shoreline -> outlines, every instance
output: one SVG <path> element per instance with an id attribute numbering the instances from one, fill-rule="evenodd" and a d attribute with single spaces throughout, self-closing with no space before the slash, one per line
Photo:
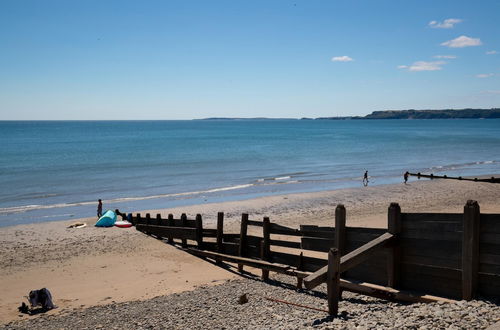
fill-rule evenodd
<path id="1" fill-rule="evenodd" d="M 95 217 L 4 227 L 0 228 L 0 282 L 6 283 L 4 293 L 0 300 L 0 319 L 3 323 L 20 318 L 17 312 L 17 307 L 30 290 L 46 287 L 52 292 L 55 303 L 59 308 L 48 313 L 49 315 L 99 305 L 148 299 L 194 289 L 199 286 L 217 284 L 235 278 L 234 274 L 145 235 L 132 228 L 124 229 L 114 227 L 107 229 L 94 227 Z M 248 200 L 202 204 L 165 209 L 139 211 L 165 215 L 172 212 L 176 217 L 185 212 L 190 218 L 200 213 L 207 228 L 214 228 L 218 211 L 225 212 L 225 232 L 238 232 L 241 213 L 249 213 L 254 220 L 268 215 L 272 222 L 294 227 L 304 224 L 333 225 L 336 204 L 344 204 L 347 211 L 347 226 L 385 228 L 387 221 L 387 208 L 391 202 L 398 202 L 404 212 L 448 212 L 461 213 L 468 198 L 477 200 L 483 213 L 500 213 L 500 186 L 488 183 L 476 183 L 448 180 L 425 181 L 375 186 L 308 193 L 302 193 L 263 197 Z M 69 224 L 80 221 L 87 222 L 88 226 L 80 229 L 66 228 Z M 35 317 L 23 316 L 23 320 Z"/>

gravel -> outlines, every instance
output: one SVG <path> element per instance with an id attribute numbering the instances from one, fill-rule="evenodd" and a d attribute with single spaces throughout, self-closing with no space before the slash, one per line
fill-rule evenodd
<path id="1" fill-rule="evenodd" d="M 209 328 L 226 329 L 268 329 L 272 328 L 291 329 L 303 328 L 336 329 L 483 329 L 500 320 L 500 305 L 498 301 L 475 300 L 452 303 L 410 304 L 391 302 L 347 292 L 343 292 L 343 299 L 339 305 L 340 316 L 332 319 L 324 312 L 277 302 L 269 301 L 266 297 L 327 310 L 326 288 L 323 284 L 315 291 L 295 289 L 295 279 L 286 276 L 274 275 L 272 280 L 266 283 L 248 274 L 248 277 L 228 281 L 220 285 L 212 286 L 202 286 L 192 291 L 158 297 L 149 300 L 119 303 L 74 310 L 65 310 L 52 314 L 41 314 L 0 326 L 0 329 L 170 329 L 205 329 Z M 249 302 L 239 298 L 245 294 Z"/>

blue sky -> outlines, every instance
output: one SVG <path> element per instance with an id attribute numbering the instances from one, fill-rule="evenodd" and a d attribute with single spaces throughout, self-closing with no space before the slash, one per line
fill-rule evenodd
<path id="1" fill-rule="evenodd" d="M 430 109 L 480 107 L 485 108 L 500 107 L 500 1 L 337 1 L 333 0 L 257 1 L 103 1 L 37 1 L 1 0 L 0 8 L 0 119 L 183 119 L 213 117 L 306 117 L 364 115 L 376 110 L 393 109 Z"/>

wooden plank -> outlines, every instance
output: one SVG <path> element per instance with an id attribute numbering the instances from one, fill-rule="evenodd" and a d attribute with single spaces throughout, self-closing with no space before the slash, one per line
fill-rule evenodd
<path id="1" fill-rule="evenodd" d="M 500 214 L 481 214 L 480 217 L 480 229 L 482 233 L 484 232 L 500 234 Z"/>
<path id="2" fill-rule="evenodd" d="M 236 256 L 233 256 L 215 252 L 200 250 L 192 248 L 186 248 L 185 250 L 190 253 L 200 256 L 216 259 L 220 259 L 226 261 L 236 263 L 253 267 L 258 268 L 264 269 L 293 276 L 306 276 L 309 274 L 304 272 L 298 271 L 287 265 L 283 265 L 272 263 L 265 261 Z"/>
<path id="3" fill-rule="evenodd" d="M 472 300 L 476 295 L 478 279 L 479 257 L 479 249 L 480 209 L 478 203 L 475 201 L 469 200 L 464 207 L 463 228 L 462 253 L 462 298 L 465 300 Z"/>
<path id="4" fill-rule="evenodd" d="M 411 239 L 407 238 L 401 240 L 400 244 L 402 251 L 402 257 L 404 258 L 409 255 L 414 256 L 422 256 L 446 259 L 457 260 L 461 260 L 461 242 L 446 241 L 442 241 L 419 239 Z"/>
<path id="5" fill-rule="evenodd" d="M 201 214 L 197 214 L 196 217 L 195 222 L 196 220 L 196 238 L 197 244 L 199 249 L 203 249 L 203 229 L 202 218 Z"/>
<path id="6" fill-rule="evenodd" d="M 225 233 L 224 232 L 223 237 L 224 242 L 230 242 L 234 243 L 239 242 L 239 238 L 240 234 L 230 233 Z"/>
<path id="7" fill-rule="evenodd" d="M 340 293 L 340 253 L 336 248 L 332 248 L 328 254 L 327 279 L 327 294 L 329 315 L 334 315 L 335 317 L 338 313 L 338 308 Z"/>
<path id="8" fill-rule="evenodd" d="M 391 241 L 394 237 L 394 235 L 389 233 L 385 233 L 378 238 L 364 245 L 358 249 L 349 253 L 341 258 L 340 269 L 341 273 L 346 271 L 362 262 L 367 259 L 376 251 L 383 247 Z M 306 278 L 304 281 L 306 288 L 311 289 L 315 288 L 318 285 L 325 282 L 326 280 L 327 267 L 323 267 Z"/>
<path id="9" fill-rule="evenodd" d="M 248 214 L 244 213 L 242 216 L 241 224 L 240 229 L 239 250 L 238 256 L 242 257 L 246 255 L 247 243 L 247 238 L 248 218 Z M 243 272 L 243 264 L 238 264 L 238 270 L 239 272 Z"/>
<path id="10" fill-rule="evenodd" d="M 403 240 L 407 238 L 416 239 L 438 240 L 450 241 L 461 242 L 462 236 L 462 231 L 451 231 L 445 230 L 442 227 L 438 229 L 430 229 L 426 228 L 416 229 L 410 229 L 402 230 L 400 236 Z"/>
<path id="11" fill-rule="evenodd" d="M 478 294 L 483 295 L 481 296 L 496 298 L 500 297 L 500 275 L 490 274 L 479 273 L 478 284 Z"/>
<path id="12" fill-rule="evenodd" d="M 500 245 L 500 233 L 494 233 L 486 232 L 482 232 L 481 234 L 480 232 L 480 237 L 479 239 L 481 244 L 485 243 L 494 244 Z M 498 249 L 500 255 L 500 248 L 499 250 Z"/>
<path id="13" fill-rule="evenodd" d="M 414 303 L 423 303 L 442 302 L 451 303 L 456 301 L 444 298 L 430 295 L 423 294 L 411 291 L 407 291 L 397 290 L 392 288 L 359 281 L 344 279 L 340 279 L 340 285 L 342 289 L 361 294 L 388 300 L 404 301 Z"/>
<path id="14" fill-rule="evenodd" d="M 224 228 L 223 230 L 224 224 L 223 226 L 224 217 L 224 213 L 222 212 L 218 212 L 217 223 L 217 235 L 216 239 L 217 245 L 217 252 L 222 253 L 224 252 L 223 246 Z"/>
<path id="15" fill-rule="evenodd" d="M 262 237 L 255 236 L 251 235 L 247 235 L 246 238 L 246 243 L 247 245 L 260 246 L 262 239 Z"/>
<path id="16" fill-rule="evenodd" d="M 277 240 L 271 239 L 270 241 L 270 245 L 273 246 L 277 246 L 286 247 L 290 248 L 301 249 L 301 243 L 299 242 L 289 241 Z"/>
<path id="17" fill-rule="evenodd" d="M 138 230 L 152 234 L 158 237 L 165 238 L 171 236 L 175 238 L 187 240 L 186 239 L 196 240 L 196 229 L 192 228 L 182 227 L 177 227 L 157 226 L 151 225 L 139 224 L 135 226 Z"/>
<path id="18" fill-rule="evenodd" d="M 456 222 L 461 223 L 463 218 L 463 213 L 401 213 L 401 221 L 405 227 L 410 225 L 421 222 L 432 222 L 449 223 L 452 225 Z"/>
<path id="19" fill-rule="evenodd" d="M 426 265 L 412 264 L 407 264 L 403 263 L 401 266 L 402 270 L 406 273 L 412 273 L 425 275 L 429 275 L 442 278 L 443 279 L 461 281 L 461 270 L 459 269 L 448 268 L 431 266 Z"/>
<path id="20" fill-rule="evenodd" d="M 500 251 L 499 249 L 498 252 L 499 254 L 494 254 L 480 253 L 479 258 L 480 263 L 495 265 L 496 265 L 500 266 Z"/>
<path id="21" fill-rule="evenodd" d="M 168 226 L 173 227 L 175 226 L 173 215 L 174 214 L 168 214 L 167 223 Z M 170 235 L 167 240 L 169 243 L 173 243 L 173 237 L 174 236 Z"/>
<path id="22" fill-rule="evenodd" d="M 321 227 L 309 225 L 306 226 L 302 225 L 301 224 L 299 232 L 301 233 L 301 236 L 303 236 L 321 238 L 325 238 L 334 239 L 335 237 L 335 228 L 329 227 Z"/>
<path id="23" fill-rule="evenodd" d="M 400 281 L 400 271 L 402 255 L 400 244 L 395 244 L 387 254 L 387 274 L 388 280 L 387 287 L 398 288 Z M 401 210 L 399 204 L 395 203 L 391 203 L 388 210 L 388 232 L 395 236 L 399 242 L 401 240 L 400 236 L 402 227 L 401 216 Z"/>
<path id="24" fill-rule="evenodd" d="M 500 244 L 482 243 L 481 241 L 480 246 L 480 252 L 483 253 L 489 254 L 493 254 L 497 255 L 500 254 Z"/>
<path id="25" fill-rule="evenodd" d="M 208 237 L 213 238 L 217 237 L 217 229 L 207 228 L 203 228 L 203 237 Z"/>
<path id="26" fill-rule="evenodd" d="M 336 206 L 335 215 L 335 246 L 340 256 L 346 254 L 346 210 L 344 205 L 340 204 Z"/>
<path id="27" fill-rule="evenodd" d="M 302 235 L 298 229 L 295 229 L 279 225 L 275 223 L 271 223 L 270 227 L 271 233 L 272 234 L 277 234 L 295 236 L 300 236 Z"/>
<path id="28" fill-rule="evenodd" d="M 269 261 L 271 257 L 270 247 L 271 243 L 270 234 L 270 220 L 268 217 L 264 217 L 263 222 L 263 238 L 261 248 L 261 259 L 265 261 Z M 265 281 L 269 279 L 269 271 L 263 269 L 262 272 L 261 278 Z"/>
<path id="29" fill-rule="evenodd" d="M 500 275 L 500 265 L 495 264 L 481 263 L 480 262 L 478 272 L 481 273 L 487 273 L 495 275 Z"/>
<path id="30" fill-rule="evenodd" d="M 223 245 L 223 249 L 225 254 L 237 256 L 239 252 L 239 245 L 238 243 L 224 242 Z"/>
<path id="31" fill-rule="evenodd" d="M 330 248 L 335 247 L 335 240 L 333 239 L 318 238 L 312 237 L 301 237 L 301 248 L 305 250 L 309 250 L 323 252 L 328 252 Z"/>
<path id="32" fill-rule="evenodd" d="M 423 293 L 430 294 L 453 299 L 461 299 L 461 281 L 457 280 L 447 279 L 442 277 L 403 271 L 402 273 L 400 285 L 401 289 L 418 291 Z"/>
<path id="33" fill-rule="evenodd" d="M 327 259 L 303 256 L 301 261 L 300 255 L 286 253 L 274 251 L 273 250 L 271 258 L 272 262 L 294 266 L 298 265 L 302 262 L 304 271 L 315 271 L 322 267 L 327 266 Z"/>
<path id="34" fill-rule="evenodd" d="M 346 230 L 346 244 L 349 244 L 349 242 L 358 241 L 363 243 L 361 244 L 364 244 L 374 239 L 375 239 L 387 231 L 384 229 L 379 231 L 373 232 L 364 232 L 351 230 L 354 228 L 347 227 Z"/>
<path id="35" fill-rule="evenodd" d="M 160 214 L 157 214 L 156 217 L 156 225 L 164 225 L 164 220 L 163 222 Z"/>
<path id="36" fill-rule="evenodd" d="M 184 227 L 188 227 L 187 218 L 186 214 L 184 213 L 182 214 L 181 215 L 181 226 Z M 181 241 L 182 248 L 187 246 L 187 242 L 185 238 L 184 237 Z"/>
<path id="37" fill-rule="evenodd" d="M 387 282 L 387 249 L 382 249 L 375 252 L 370 258 L 366 260 L 362 263 L 354 267 L 343 273 L 343 277 L 352 278 L 372 283 L 381 285 L 386 286 Z"/>
<path id="38" fill-rule="evenodd" d="M 407 255 L 403 253 L 401 262 L 408 264 L 417 264 L 437 267 L 452 268 L 457 269 L 461 269 L 461 260 L 457 259 L 444 258 L 440 258 L 424 256 Z"/>
<path id="39" fill-rule="evenodd" d="M 262 221 L 248 220 L 248 225 L 251 226 L 256 226 L 261 227 L 263 226 L 263 222 Z"/>

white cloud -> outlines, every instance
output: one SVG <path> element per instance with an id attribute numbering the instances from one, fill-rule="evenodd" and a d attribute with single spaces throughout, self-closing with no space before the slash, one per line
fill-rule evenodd
<path id="1" fill-rule="evenodd" d="M 487 78 L 495 75 L 491 73 L 486 73 L 488 74 L 477 74 L 476 77 L 479 78 Z"/>
<path id="2" fill-rule="evenodd" d="M 333 57 L 331 60 L 335 62 L 347 62 L 354 61 L 351 57 L 347 56 L 340 56 L 336 57 Z"/>
<path id="3" fill-rule="evenodd" d="M 447 63 L 444 61 L 418 61 L 416 62 L 415 62 L 411 65 L 402 65 L 398 66 L 398 69 L 406 69 L 409 71 L 415 72 L 422 71 L 434 71 L 441 70 L 443 65 Z"/>
<path id="4" fill-rule="evenodd" d="M 461 48 L 471 46 L 478 46 L 483 44 L 479 38 L 472 38 L 465 36 L 461 36 L 456 38 L 452 40 L 451 40 L 441 43 L 442 46 L 446 46 L 452 48 Z"/>
<path id="5" fill-rule="evenodd" d="M 489 55 L 497 54 L 498 52 L 495 50 L 490 50 L 492 51 L 487 51 L 486 54 Z"/>
<path id="6" fill-rule="evenodd" d="M 432 57 L 435 57 L 433 58 L 442 59 L 454 59 L 458 57 L 454 55 L 436 55 Z"/>
<path id="7" fill-rule="evenodd" d="M 459 23 L 463 21 L 464 20 L 460 19 L 450 18 L 451 19 L 446 19 L 442 22 L 434 21 L 429 22 L 429 24 L 428 25 L 433 28 L 440 28 L 449 29 L 454 27 L 454 25 Z"/>

